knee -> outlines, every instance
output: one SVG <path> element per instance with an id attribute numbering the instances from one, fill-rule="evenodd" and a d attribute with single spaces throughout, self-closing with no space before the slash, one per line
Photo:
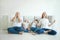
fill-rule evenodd
<path id="1" fill-rule="evenodd" d="M 37 33 L 40 34 L 44 33 L 44 30 L 39 29 L 41 30 L 36 30 Z"/>
<path id="2" fill-rule="evenodd" d="M 13 28 L 8 28 L 8 30 L 7 28 L 8 32 L 13 31 Z"/>
<path id="3" fill-rule="evenodd" d="M 36 28 L 31 27 L 30 29 L 32 30 L 30 31 L 34 31 Z"/>
<path id="4" fill-rule="evenodd" d="M 57 32 L 53 30 L 48 34 L 55 35 L 57 34 Z"/>
<path id="5" fill-rule="evenodd" d="M 55 31 L 54 30 L 53 35 L 56 35 L 58 33 Z"/>
<path id="6" fill-rule="evenodd" d="M 9 31 L 11 28 L 6 29 Z"/>

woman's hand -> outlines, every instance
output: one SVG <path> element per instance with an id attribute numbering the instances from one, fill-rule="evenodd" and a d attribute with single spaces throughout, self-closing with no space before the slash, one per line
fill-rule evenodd
<path id="1" fill-rule="evenodd" d="M 37 23 L 37 27 L 40 27 L 42 25 L 39 23 Z"/>
<path id="2" fill-rule="evenodd" d="M 16 17 L 15 15 L 11 20 L 13 23 L 15 21 Z"/>
<path id="3" fill-rule="evenodd" d="M 54 24 L 56 20 L 54 20 L 53 22 Z"/>
<path id="4" fill-rule="evenodd" d="M 47 25 L 49 26 L 53 25 L 55 23 L 55 19 L 51 24 Z"/>

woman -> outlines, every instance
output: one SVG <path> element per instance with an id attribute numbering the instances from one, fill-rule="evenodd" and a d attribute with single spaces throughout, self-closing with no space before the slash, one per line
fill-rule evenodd
<path id="1" fill-rule="evenodd" d="M 21 20 L 19 12 L 16 12 L 15 16 L 13 17 L 11 21 L 13 22 L 13 27 L 8 28 L 8 33 L 17 34 L 22 34 L 23 29 L 22 24 L 22 18 Z"/>
<path id="2" fill-rule="evenodd" d="M 53 30 L 49 28 L 49 27 L 55 23 L 55 19 L 52 23 L 49 23 L 49 22 L 46 12 L 44 12 L 43 11 L 42 16 L 40 20 L 41 29 L 44 30 L 43 33 L 51 35 L 56 35 L 56 31 Z M 37 31 L 39 33 L 40 33 L 38 29 Z"/>

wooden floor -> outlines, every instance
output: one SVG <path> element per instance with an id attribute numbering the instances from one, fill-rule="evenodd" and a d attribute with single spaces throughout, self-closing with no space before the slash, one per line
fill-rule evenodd
<path id="1" fill-rule="evenodd" d="M 23 33 L 23 35 L 17 34 L 8 34 L 6 30 L 0 30 L 0 40 L 60 40 L 60 35 L 58 34 L 54 36 L 50 35 L 42 34 L 37 35 L 33 35 L 29 33 Z"/>

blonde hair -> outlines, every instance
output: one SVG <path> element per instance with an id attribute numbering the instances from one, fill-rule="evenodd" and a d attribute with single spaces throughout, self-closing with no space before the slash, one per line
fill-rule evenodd
<path id="1" fill-rule="evenodd" d="M 43 19 L 45 14 L 45 18 L 48 18 L 47 14 L 45 13 L 47 12 L 43 12 L 42 15 L 41 19 L 42 17 Z"/>

